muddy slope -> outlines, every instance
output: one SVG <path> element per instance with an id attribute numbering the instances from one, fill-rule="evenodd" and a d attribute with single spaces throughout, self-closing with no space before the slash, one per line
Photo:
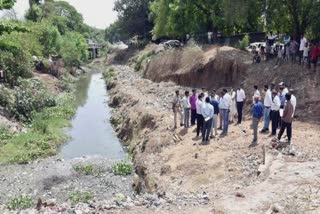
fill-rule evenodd
<path id="1" fill-rule="evenodd" d="M 174 49 L 163 52 L 150 60 L 145 72 L 145 76 L 153 81 L 159 82 L 164 81 L 172 81 L 180 85 L 192 87 L 206 87 L 211 89 L 223 87 L 234 87 L 243 81 L 247 76 L 246 71 L 250 62 L 250 56 L 245 52 L 229 47 L 212 47 L 205 51 L 196 46 L 193 46 L 181 49 Z"/>

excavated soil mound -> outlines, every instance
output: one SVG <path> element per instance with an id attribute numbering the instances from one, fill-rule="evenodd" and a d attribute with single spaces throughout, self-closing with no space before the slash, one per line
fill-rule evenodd
<path id="1" fill-rule="evenodd" d="M 167 81 L 172 81 L 180 85 L 192 87 L 205 87 L 211 89 L 223 87 L 230 87 L 238 85 L 247 77 L 246 71 L 251 63 L 251 58 L 250 54 L 240 50 L 229 47 L 219 47 L 213 46 L 205 51 L 197 46 L 190 46 L 182 49 L 173 49 L 163 52 L 152 58 L 146 69 L 145 74 L 146 78 L 156 82 Z"/>

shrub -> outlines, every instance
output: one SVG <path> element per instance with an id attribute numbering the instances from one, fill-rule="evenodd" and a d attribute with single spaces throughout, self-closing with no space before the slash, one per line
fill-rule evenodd
<path id="1" fill-rule="evenodd" d="M 73 166 L 73 169 L 77 172 L 81 174 L 88 175 L 99 175 L 101 171 L 102 170 L 98 168 L 98 166 L 90 164 L 86 164 L 88 165 L 79 165 Z"/>
<path id="2" fill-rule="evenodd" d="M 18 85 L 15 89 L 16 105 L 16 114 L 19 119 L 23 121 L 30 121 L 32 112 L 35 111 L 37 112 L 47 107 L 52 107 L 56 105 L 56 101 L 54 96 L 50 94 L 40 81 L 35 79 L 18 79 Z"/>
<path id="3" fill-rule="evenodd" d="M 84 192 L 76 191 L 77 192 L 73 192 L 69 194 L 69 199 L 73 205 L 80 203 L 88 203 L 89 201 L 93 199 L 93 197 L 92 193 L 88 192 Z"/>
<path id="4" fill-rule="evenodd" d="M 2 143 L 5 143 L 5 141 L 13 137 L 13 136 L 12 132 L 11 134 L 8 128 L 4 126 L 1 126 L 0 124 L 0 147 Z"/>
<path id="5" fill-rule="evenodd" d="M 0 68 L 4 69 L 7 73 L 7 82 L 12 86 L 16 85 L 16 82 L 19 77 L 27 78 L 32 76 L 31 69 L 31 56 L 26 53 L 22 51 L 16 52 L 18 53 L 13 53 L 6 51 L 0 51 Z"/>
<path id="6" fill-rule="evenodd" d="M 14 90 L 12 90 L 2 85 L 0 85 L 0 92 L 1 90 L 0 97 L 0 106 L 2 106 L 6 108 L 9 113 L 15 112 L 16 106 L 16 100 Z"/>
<path id="7" fill-rule="evenodd" d="M 132 164 L 127 161 L 122 161 L 115 163 L 112 167 L 112 171 L 115 175 L 119 175 L 124 176 L 131 174 L 133 170 L 133 168 Z"/>
<path id="8" fill-rule="evenodd" d="M 7 204 L 7 208 L 10 210 L 20 210 L 27 209 L 33 206 L 33 201 L 30 197 L 26 196 L 20 196 L 18 197 L 12 198 Z"/>
<path id="9" fill-rule="evenodd" d="M 239 48 L 242 50 L 246 50 L 246 49 L 249 45 L 249 39 L 250 41 L 249 36 L 247 33 L 243 38 L 243 39 L 239 41 Z"/>

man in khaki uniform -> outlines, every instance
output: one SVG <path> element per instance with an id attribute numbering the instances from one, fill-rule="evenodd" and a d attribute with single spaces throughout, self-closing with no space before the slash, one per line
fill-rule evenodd
<path id="1" fill-rule="evenodd" d="M 174 127 L 176 130 L 177 126 L 177 114 L 179 114 L 180 118 L 180 125 L 183 126 L 183 117 L 181 107 L 181 102 L 179 94 L 179 91 L 176 91 L 175 94 L 176 94 L 174 98 L 173 99 L 172 104 L 172 108 L 174 115 Z"/>

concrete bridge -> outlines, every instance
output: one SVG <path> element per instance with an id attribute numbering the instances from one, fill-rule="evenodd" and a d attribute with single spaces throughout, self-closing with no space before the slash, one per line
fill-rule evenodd
<path id="1" fill-rule="evenodd" d="M 98 57 L 99 57 L 99 49 L 102 49 L 103 47 L 103 45 L 101 44 L 97 44 L 93 42 L 93 41 L 89 39 L 88 42 L 89 60 L 90 59 L 94 59 Z"/>

